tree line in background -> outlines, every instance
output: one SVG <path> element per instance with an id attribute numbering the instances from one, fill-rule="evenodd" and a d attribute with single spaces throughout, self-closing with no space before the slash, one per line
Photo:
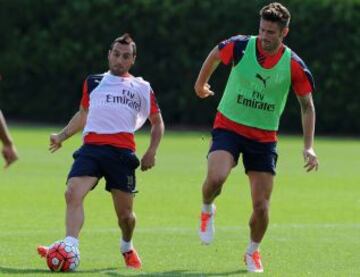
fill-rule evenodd
<path id="1" fill-rule="evenodd" d="M 193 85 L 205 57 L 218 42 L 237 34 L 257 34 L 259 21 L 258 10 L 271 1 L 207 0 L 189 0 L 185 1 L 167 0 L 135 0 L 131 1 L 103 0 L 0 0 L 0 29 L 2 40 L 0 44 L 0 73 L 2 77 L 0 84 L 0 107 L 10 119 L 52 123 L 66 123 L 79 106 L 82 84 L 88 74 L 107 71 L 107 51 L 114 38 L 125 32 L 130 32 L 138 45 L 138 57 L 132 73 L 150 81 L 155 92 L 167 126 L 176 125 L 211 126 L 230 68 L 221 65 L 210 82 L 216 94 L 212 99 L 200 100 L 194 94 Z M 317 132 L 322 133 L 358 134 L 360 130 L 360 88 L 360 56 L 357 52 L 360 48 L 360 2 L 343 0 L 286 0 L 281 2 L 288 7 L 292 15 L 289 35 L 285 42 L 291 48 L 303 59 L 313 73 L 316 84 L 314 96 L 317 109 Z M 296 131 L 300 129 L 300 114 L 295 95 L 290 91 L 289 99 L 281 125 L 281 130 Z"/>

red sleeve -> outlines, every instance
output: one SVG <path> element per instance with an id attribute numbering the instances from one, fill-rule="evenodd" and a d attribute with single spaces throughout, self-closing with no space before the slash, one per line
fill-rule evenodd
<path id="1" fill-rule="evenodd" d="M 303 68 L 297 61 L 292 59 L 291 62 L 291 81 L 293 89 L 296 95 L 300 96 L 304 96 L 310 93 L 312 93 L 313 89 L 312 83 L 308 76 L 306 74 Z"/>
<path id="2" fill-rule="evenodd" d="M 220 58 L 223 64 L 227 65 L 231 63 L 233 59 L 234 42 L 230 40 L 226 40 L 226 41 L 221 42 L 218 46 Z"/>
<path id="3" fill-rule="evenodd" d="M 150 108 L 150 115 L 157 113 L 161 112 L 160 111 L 155 95 L 153 91 L 151 91 L 150 96 L 151 107 Z"/>
<path id="4" fill-rule="evenodd" d="M 87 79 L 86 79 L 83 84 L 82 95 L 81 101 L 80 103 L 81 107 L 85 108 L 83 109 L 88 109 L 89 105 L 89 95 L 88 90 Z"/>

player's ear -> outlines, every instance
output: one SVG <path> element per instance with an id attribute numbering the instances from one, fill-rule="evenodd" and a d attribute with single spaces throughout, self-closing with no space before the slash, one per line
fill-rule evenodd
<path id="1" fill-rule="evenodd" d="M 282 34 L 284 38 L 288 35 L 289 31 L 289 29 L 290 28 L 286 27 L 282 30 Z"/>
<path id="2" fill-rule="evenodd" d="M 135 56 L 134 54 L 133 59 L 132 65 L 134 65 L 136 58 L 136 54 Z"/>

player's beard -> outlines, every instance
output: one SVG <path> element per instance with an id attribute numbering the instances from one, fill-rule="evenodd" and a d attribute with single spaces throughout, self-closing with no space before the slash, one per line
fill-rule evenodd
<path id="1" fill-rule="evenodd" d="M 113 75 L 117 76 L 121 76 L 128 72 L 129 71 L 124 68 L 125 67 L 118 65 L 114 65 L 116 66 L 110 66 L 110 71 Z"/>
<path id="2" fill-rule="evenodd" d="M 267 52 L 273 52 L 277 50 L 280 44 L 281 43 L 275 42 L 274 42 L 262 40 L 262 46 L 263 50 L 265 50 Z"/>

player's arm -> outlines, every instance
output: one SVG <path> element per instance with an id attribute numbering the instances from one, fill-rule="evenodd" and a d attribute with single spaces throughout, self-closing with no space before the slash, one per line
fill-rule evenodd
<path id="1" fill-rule="evenodd" d="M 58 133 L 54 133 L 50 135 L 50 144 L 49 149 L 52 153 L 59 149 L 62 145 L 63 140 L 64 141 L 84 128 L 86 122 L 88 110 L 82 106 L 80 106 L 80 108 L 78 112 L 73 116 L 69 122 L 66 127 L 65 127 Z"/>
<path id="2" fill-rule="evenodd" d="M 149 116 L 149 120 L 151 124 L 151 135 L 149 147 L 143 156 L 141 160 L 141 170 L 143 171 L 147 170 L 151 168 L 155 165 L 155 160 L 156 152 L 160 143 L 160 141 L 164 133 L 164 123 L 160 112 L 156 112 L 158 113 L 154 113 Z"/>
<path id="3" fill-rule="evenodd" d="M 314 169 L 317 170 L 318 168 L 318 161 L 317 157 L 313 148 L 314 141 L 315 123 L 315 109 L 313 101 L 312 94 L 310 93 L 304 96 L 296 96 L 300 104 L 301 110 L 302 126 L 303 130 L 304 144 L 304 149 L 303 153 L 305 162 L 305 167 L 308 172 Z"/>
<path id="4" fill-rule="evenodd" d="M 6 121 L 1 111 L 0 112 L 0 141 L 1 139 L 3 145 L 2 154 L 4 158 L 5 162 L 5 166 L 4 167 L 6 168 L 11 164 L 18 159 L 17 152 L 12 140 L 10 133 L 7 127 Z"/>
<path id="5" fill-rule="evenodd" d="M 208 82 L 211 76 L 221 61 L 218 46 L 215 46 L 212 51 L 211 51 L 203 64 L 196 81 L 195 84 L 194 88 L 197 96 L 201 98 L 205 98 L 211 95 L 214 95 L 214 92 L 210 90 L 210 86 Z"/>

